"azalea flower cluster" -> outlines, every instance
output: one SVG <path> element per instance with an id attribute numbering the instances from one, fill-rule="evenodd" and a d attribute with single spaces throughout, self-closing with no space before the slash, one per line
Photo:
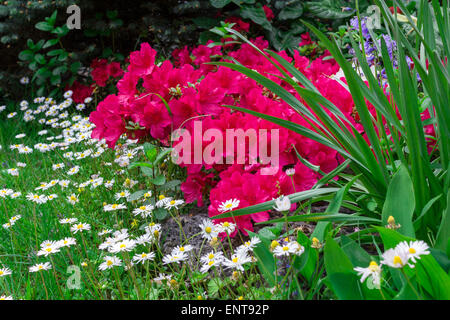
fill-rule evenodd
<path id="1" fill-rule="evenodd" d="M 106 97 L 90 115 L 90 120 L 96 126 L 92 133 L 92 138 L 105 139 L 109 146 L 113 147 L 120 136 L 125 133 L 132 139 L 141 139 L 149 136 L 168 146 L 171 132 L 178 128 L 184 128 L 192 132 L 194 120 L 201 121 L 203 130 L 214 129 L 224 133 L 228 129 L 279 130 L 279 145 L 280 161 L 277 173 L 273 175 L 262 175 L 262 169 L 268 166 L 250 161 L 249 147 L 245 149 L 246 164 L 225 164 L 225 159 L 231 155 L 224 151 L 217 155 L 214 163 L 185 163 L 179 164 L 187 169 L 187 179 L 181 186 L 186 203 L 196 202 L 200 207 L 208 193 L 210 199 L 209 216 L 221 214 L 220 205 L 231 199 L 239 199 L 239 208 L 270 200 L 279 196 L 310 189 L 318 179 L 318 174 L 301 163 L 298 159 L 295 150 L 305 159 L 325 172 L 329 172 L 337 166 L 341 160 L 336 151 L 252 115 L 231 111 L 222 105 L 234 105 L 250 109 L 288 120 L 311 128 L 309 123 L 285 103 L 252 80 L 239 73 L 222 66 L 218 67 L 204 63 L 220 60 L 225 53 L 245 66 L 257 71 L 283 86 L 303 102 L 301 97 L 277 77 L 281 75 L 278 69 L 248 44 L 217 46 L 210 43 L 192 48 L 185 47 L 174 52 L 174 63 L 168 60 L 156 64 L 157 52 L 147 43 L 142 43 L 139 51 L 131 52 L 127 70 L 117 85 L 118 93 Z M 278 53 L 291 62 L 315 84 L 324 95 L 339 107 L 352 123 L 359 127 L 354 117 L 354 106 L 350 93 L 337 81 L 329 77 L 339 71 L 339 67 L 327 52 L 312 61 L 296 52 L 292 59 L 285 51 Z M 252 222 L 260 222 L 268 219 L 270 214 L 266 211 L 236 218 L 238 229 L 247 235 L 246 230 L 253 230 Z M 252 40 L 253 44 L 262 50 L 268 47 L 268 42 L 260 37 Z M 294 175 L 289 177 L 284 168 L 294 169 Z M 203 138 L 202 149 L 210 142 Z M 270 135 L 268 140 L 269 148 L 272 142 Z M 176 141 L 174 146 L 182 142 Z"/>

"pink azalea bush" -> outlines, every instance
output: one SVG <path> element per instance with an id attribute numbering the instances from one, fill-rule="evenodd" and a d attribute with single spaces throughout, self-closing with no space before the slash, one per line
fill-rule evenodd
<path id="1" fill-rule="evenodd" d="M 219 207 L 225 200 L 238 199 L 240 208 L 270 200 L 279 196 L 310 189 L 319 178 L 318 174 L 301 163 L 295 152 L 295 148 L 305 160 L 320 167 L 323 172 L 331 172 L 342 160 L 336 151 L 265 120 L 227 108 L 222 105 L 235 105 L 285 119 L 310 128 L 309 123 L 284 102 L 254 81 L 235 71 L 205 63 L 219 60 L 225 54 L 283 86 L 303 102 L 299 95 L 276 76 L 281 74 L 271 63 L 248 44 L 218 46 L 200 45 L 194 48 L 184 47 L 173 52 L 173 62 L 167 60 L 156 64 L 157 52 L 147 43 L 142 43 L 139 51 L 131 52 L 127 70 L 117 84 L 118 93 L 106 97 L 90 115 L 90 119 L 96 126 L 92 134 L 92 138 L 105 139 L 110 147 L 114 146 L 118 138 L 124 133 L 133 138 L 150 137 L 170 146 L 170 135 L 173 130 L 181 127 L 192 131 L 193 119 L 201 121 L 203 130 L 217 129 L 224 133 L 227 128 L 240 129 L 279 129 L 279 170 L 273 175 L 264 175 L 260 172 L 266 165 L 251 165 L 247 147 L 246 164 L 225 164 L 226 151 L 216 157 L 218 162 L 196 164 L 180 163 L 187 171 L 187 180 L 180 186 L 187 203 L 196 202 L 200 207 L 209 192 L 210 203 L 208 210 L 210 216 L 221 214 Z M 293 58 L 285 52 L 278 52 L 312 81 L 325 97 L 335 103 L 354 125 L 358 126 L 352 98 L 349 92 L 330 76 L 338 72 L 339 68 L 335 60 L 329 58 L 328 52 L 312 61 L 296 52 Z M 236 217 L 237 226 L 245 235 L 247 230 L 253 230 L 253 223 L 269 220 L 269 212 L 261 212 L 246 216 Z M 253 44 L 262 49 L 269 47 L 267 41 L 260 37 L 252 40 Z M 132 131 L 125 128 L 130 121 L 139 124 L 141 129 Z M 286 174 L 286 168 L 295 168 L 295 174 L 291 177 Z M 167 101 L 170 111 L 166 107 L 161 98 Z M 203 141 L 203 148 L 211 141 Z"/>

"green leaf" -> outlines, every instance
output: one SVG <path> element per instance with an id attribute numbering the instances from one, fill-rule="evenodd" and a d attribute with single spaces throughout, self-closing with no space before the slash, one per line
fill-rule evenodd
<path id="1" fill-rule="evenodd" d="M 265 238 L 258 235 L 248 230 L 249 237 L 257 237 L 262 241 L 257 244 L 253 251 L 253 253 L 257 260 L 257 264 L 259 269 L 264 276 L 264 277 L 268 282 L 271 287 L 275 286 L 276 282 L 275 279 L 276 265 L 276 261 L 273 255 L 269 249 L 270 245 L 270 241 Z"/>
<path id="2" fill-rule="evenodd" d="M 317 261 L 318 250 L 311 248 L 311 241 L 303 232 L 299 231 L 297 235 L 297 242 L 303 246 L 305 250 L 301 256 L 296 258 L 293 264 L 294 268 L 303 275 L 306 279 L 310 281 L 315 271 Z"/>
<path id="3" fill-rule="evenodd" d="M 54 25 L 56 21 L 57 14 L 57 10 L 55 10 L 50 17 L 45 18 L 45 19 L 49 25 L 54 26 Z"/>
<path id="4" fill-rule="evenodd" d="M 164 175 L 159 175 L 154 178 L 149 181 L 156 185 L 163 185 L 165 183 L 166 179 Z"/>
<path id="5" fill-rule="evenodd" d="M 143 190 L 138 190 L 140 191 L 137 191 L 133 193 L 128 197 L 128 201 L 135 201 L 141 198 L 147 191 Z"/>
<path id="6" fill-rule="evenodd" d="M 442 218 L 440 226 L 438 231 L 437 236 L 435 247 L 437 248 L 445 251 L 450 237 L 450 191 L 448 191 L 447 194 L 447 207 L 442 213 Z"/>
<path id="7" fill-rule="evenodd" d="M 51 40 L 47 40 L 43 46 L 44 49 L 52 46 L 58 43 L 58 39 L 49 39 Z"/>
<path id="8" fill-rule="evenodd" d="M 58 67 L 54 69 L 53 68 L 52 74 L 55 75 L 60 75 L 66 72 L 68 68 L 67 67 L 66 65 L 63 65 Z"/>
<path id="9" fill-rule="evenodd" d="M 181 184 L 181 181 L 179 180 L 173 180 L 166 182 L 161 188 L 164 190 L 175 190 L 175 188 Z"/>
<path id="10" fill-rule="evenodd" d="M 68 25 L 63 25 L 62 27 L 58 27 L 53 30 L 52 33 L 57 34 L 58 37 L 62 37 L 66 35 L 70 30 L 67 26 Z"/>
<path id="11" fill-rule="evenodd" d="M 306 6 L 311 14 L 318 18 L 327 19 L 340 19 L 349 17 L 355 14 L 355 10 L 349 11 L 343 11 L 341 6 L 336 6 L 335 1 L 331 0 L 323 0 L 316 2 L 306 2 Z"/>
<path id="12" fill-rule="evenodd" d="M 299 18 L 303 13 L 303 5 L 301 0 L 294 0 L 296 1 L 291 1 L 283 8 L 282 9 L 278 15 L 279 20 L 286 20 Z"/>
<path id="13" fill-rule="evenodd" d="M 397 172 L 394 175 L 389 185 L 382 213 L 382 221 L 385 226 L 387 223 L 389 216 L 393 216 L 397 224 L 400 224 L 399 232 L 407 236 L 414 238 L 415 234 L 412 219 L 415 207 L 415 201 L 413 185 L 411 179 L 405 166 L 401 165 Z"/>
<path id="14" fill-rule="evenodd" d="M 162 220 L 166 219 L 169 215 L 169 211 L 163 208 L 157 208 L 153 211 L 154 217 L 158 220 Z"/>
<path id="15" fill-rule="evenodd" d="M 337 213 L 339 214 L 321 213 L 314 213 L 312 214 L 306 214 L 291 216 L 287 217 L 287 221 L 291 222 L 304 221 L 318 222 L 318 221 L 341 222 L 355 222 L 364 223 L 381 224 L 379 219 L 362 216 L 354 214 L 345 214 Z M 275 219 L 268 221 L 257 223 L 257 225 L 264 224 L 280 222 L 286 221 L 286 218 L 278 218 L 280 219 Z"/>
<path id="16" fill-rule="evenodd" d="M 109 19 L 114 19 L 118 17 L 118 11 L 116 10 L 108 10 L 107 9 L 106 14 Z"/>
<path id="17" fill-rule="evenodd" d="M 65 51 L 62 49 L 54 49 L 56 50 L 51 50 L 48 52 L 47 53 L 48 56 L 56 56 L 61 54 Z"/>
<path id="18" fill-rule="evenodd" d="M 343 273 L 337 272 L 339 273 L 333 273 L 327 276 L 331 285 L 333 290 L 340 300 L 364 300 L 362 291 L 358 276 L 352 273 Z"/>
<path id="19" fill-rule="evenodd" d="M 216 8 L 222 8 L 231 2 L 231 0 L 210 0 L 211 5 Z"/>
<path id="20" fill-rule="evenodd" d="M 46 64 L 46 60 L 44 56 L 41 54 L 36 54 L 34 57 L 34 59 L 37 63 L 42 64 Z"/>
<path id="21" fill-rule="evenodd" d="M 31 50 L 35 50 L 34 49 L 35 46 L 33 41 L 32 39 L 28 39 L 27 42 L 28 49 L 29 47 Z"/>
<path id="22" fill-rule="evenodd" d="M 53 75 L 50 77 L 50 81 L 51 85 L 55 86 L 61 83 L 61 76 L 59 75 Z"/>
<path id="23" fill-rule="evenodd" d="M 152 144 L 147 142 L 148 143 L 144 143 L 143 148 L 144 148 L 144 152 L 146 155 L 149 161 L 153 163 L 156 157 L 158 152 L 155 145 Z"/>
<path id="24" fill-rule="evenodd" d="M 362 292 L 359 279 L 355 274 L 353 270 L 353 266 L 351 262 L 344 252 L 333 238 L 329 236 L 326 240 L 324 248 L 324 255 L 325 267 L 331 288 L 340 299 L 345 299 L 360 300 L 364 298 Z"/>
<path id="25" fill-rule="evenodd" d="M 350 260 L 346 255 L 344 251 L 340 248 L 338 244 L 332 237 L 328 236 L 325 243 L 324 250 L 324 255 L 325 267 L 328 275 L 335 273 L 353 273 L 353 265 Z"/>
<path id="26" fill-rule="evenodd" d="M 32 51 L 30 50 L 24 50 L 20 52 L 18 57 L 20 58 L 18 59 L 25 61 L 29 61 L 33 59 L 33 55 L 34 56 Z"/>
<path id="27" fill-rule="evenodd" d="M 341 238 L 342 248 L 351 261 L 354 267 L 365 267 L 369 265 L 372 260 L 372 259 L 368 253 L 358 245 L 355 241 L 344 235 Z"/>
<path id="28" fill-rule="evenodd" d="M 65 52 L 60 53 L 60 55 L 58 57 L 58 61 L 62 61 L 61 62 L 66 60 L 68 57 L 68 53 L 64 51 Z"/>
<path id="29" fill-rule="evenodd" d="M 261 212 L 272 209 L 275 203 L 275 200 L 271 200 L 263 203 L 236 210 L 229 212 L 225 213 L 212 217 L 212 219 L 217 219 L 233 217 L 251 214 L 257 212 Z M 296 193 L 289 195 L 288 196 L 292 204 L 297 202 L 312 198 L 312 197 L 326 194 L 334 192 L 338 190 L 337 188 L 324 188 L 320 189 L 314 190 L 309 190 Z"/>
<path id="30" fill-rule="evenodd" d="M 77 61 L 71 64 L 70 69 L 73 74 L 76 74 L 80 68 L 81 66 L 81 62 Z"/>
<path id="31" fill-rule="evenodd" d="M 241 8 L 241 14 L 242 18 L 249 19 L 253 21 L 255 23 L 262 26 L 263 28 L 267 30 L 271 30 L 272 28 L 271 24 L 270 23 L 267 19 L 264 11 L 262 7 L 248 6 L 246 6 Z"/>
<path id="32" fill-rule="evenodd" d="M 36 23 L 35 28 L 39 30 L 48 32 L 53 30 L 53 26 L 46 22 L 43 21 L 41 22 Z"/>

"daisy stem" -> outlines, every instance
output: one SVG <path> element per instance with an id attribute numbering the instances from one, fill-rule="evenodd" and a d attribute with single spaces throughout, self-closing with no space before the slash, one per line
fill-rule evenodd
<path id="1" fill-rule="evenodd" d="M 44 288 L 45 289 L 46 299 L 49 300 L 48 292 L 47 289 L 44 278 L 42 272 L 38 271 L 40 273 Z"/>
<path id="2" fill-rule="evenodd" d="M 114 269 L 113 273 L 116 281 L 116 284 L 120 293 L 122 301 L 123 300 L 125 300 L 123 291 L 120 279 L 117 272 L 116 268 L 112 268 Z"/>
<path id="3" fill-rule="evenodd" d="M 402 272 L 408 284 L 411 288 L 415 294 L 418 298 L 419 300 L 423 300 L 423 299 L 419 294 L 415 288 L 412 284 L 409 278 L 403 268 L 401 268 L 401 272 Z"/>
<path id="4" fill-rule="evenodd" d="M 55 280 L 58 290 L 62 299 L 65 300 L 64 295 L 60 286 L 58 282 L 58 278 L 56 273 L 55 266 L 56 266 L 54 262 L 52 257 L 50 255 L 50 260 L 53 267 L 52 270 Z"/>
<path id="5" fill-rule="evenodd" d="M 36 204 L 34 204 L 33 207 L 34 226 L 35 234 L 36 250 L 38 250 L 39 249 L 37 233 L 37 226 L 36 209 Z"/>
<path id="6" fill-rule="evenodd" d="M 123 256 L 128 270 L 127 270 L 131 277 L 135 287 L 139 300 L 142 300 L 142 294 L 140 288 L 137 283 L 136 277 L 131 265 L 128 253 L 126 252 L 124 252 Z"/>

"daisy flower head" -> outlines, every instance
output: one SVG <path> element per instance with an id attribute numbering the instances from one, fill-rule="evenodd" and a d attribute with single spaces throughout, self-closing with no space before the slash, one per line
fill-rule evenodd
<path id="1" fill-rule="evenodd" d="M 141 263 L 142 264 L 146 262 L 146 261 L 153 260 L 155 256 L 155 253 L 152 252 L 148 253 L 142 252 L 142 253 L 134 255 L 133 260 L 133 262 L 137 263 Z"/>
<path id="2" fill-rule="evenodd" d="M 60 219 L 59 222 L 61 224 L 73 224 L 78 222 L 78 219 L 76 218 L 62 218 L 64 219 Z"/>
<path id="3" fill-rule="evenodd" d="M 6 196 L 10 196 L 14 191 L 11 189 L 0 189 L 0 198 L 6 198 Z"/>
<path id="4" fill-rule="evenodd" d="M 5 301 L 12 300 L 13 300 L 13 297 L 11 296 L 1 295 L 0 297 L 0 301 L 5 300 Z"/>
<path id="5" fill-rule="evenodd" d="M 253 249 L 257 244 L 261 243 L 260 239 L 258 237 L 254 237 L 247 241 L 242 245 L 240 246 L 235 250 L 240 251 L 242 251 L 247 253 L 253 250 Z"/>
<path id="6" fill-rule="evenodd" d="M 20 80 L 20 83 L 23 85 L 25 85 L 29 83 L 29 78 L 25 76 L 26 77 L 22 77 Z"/>
<path id="7" fill-rule="evenodd" d="M 9 221 L 12 223 L 14 223 L 23 217 L 19 214 L 20 215 L 16 215 L 10 218 Z"/>
<path id="8" fill-rule="evenodd" d="M 224 259 L 223 253 L 220 251 L 217 252 L 211 251 L 201 257 L 200 256 L 200 261 L 204 263 L 206 263 L 212 260 L 219 261 L 217 262 L 222 262 Z"/>
<path id="9" fill-rule="evenodd" d="M 219 206 L 218 211 L 222 213 L 229 211 L 231 211 L 238 207 L 240 203 L 240 200 L 236 199 L 231 199 L 221 203 Z"/>
<path id="10" fill-rule="evenodd" d="M 157 208 L 161 208 L 165 206 L 171 201 L 172 201 L 172 198 L 166 196 L 161 194 L 161 195 L 158 196 L 158 200 L 155 204 L 155 205 Z"/>
<path id="11" fill-rule="evenodd" d="M 275 204 L 273 207 L 276 211 L 281 212 L 285 212 L 290 210 L 291 206 L 291 202 L 288 196 L 282 196 L 276 199 L 275 200 Z"/>
<path id="12" fill-rule="evenodd" d="M 145 206 L 141 206 L 133 210 L 133 214 L 135 215 L 139 215 L 143 218 L 145 218 L 152 214 L 151 213 L 154 209 L 155 208 L 151 205 L 143 205 Z"/>
<path id="13" fill-rule="evenodd" d="M 48 245 L 46 245 L 38 251 L 37 256 L 41 256 L 43 255 L 46 257 L 51 254 L 55 253 L 60 252 L 59 248 L 60 248 L 58 243 L 52 243 Z"/>
<path id="14" fill-rule="evenodd" d="M 128 209 L 127 208 L 124 204 L 105 204 L 103 208 L 105 212 L 112 211 L 120 210 L 124 209 Z"/>
<path id="15" fill-rule="evenodd" d="M 76 239 L 71 237 L 67 237 L 63 239 L 58 241 L 57 244 L 60 247 L 69 247 L 73 245 L 76 245 Z"/>
<path id="16" fill-rule="evenodd" d="M 11 169 L 7 169 L 7 173 L 13 176 L 19 176 L 19 172 L 17 168 L 9 168 Z"/>
<path id="17" fill-rule="evenodd" d="M 178 246 L 174 248 L 173 249 L 171 253 L 174 255 L 178 255 L 185 254 L 189 252 L 195 248 L 191 245 L 185 245 L 183 246 Z"/>
<path id="18" fill-rule="evenodd" d="M 84 231 L 90 230 L 91 228 L 90 224 L 83 223 L 79 223 L 71 226 L 70 230 L 72 231 L 70 232 L 76 233 Z"/>
<path id="19" fill-rule="evenodd" d="M 409 241 L 411 242 L 404 241 L 398 244 L 396 248 L 407 253 L 408 259 L 409 259 L 414 263 L 418 262 L 416 260 L 420 259 L 421 254 L 422 255 L 426 255 L 430 254 L 430 251 L 428 251 L 429 247 L 424 241 L 419 240 L 417 241 Z"/>
<path id="20" fill-rule="evenodd" d="M 3 267 L 1 268 L 0 269 L 0 277 L 5 277 L 3 276 L 11 275 L 12 273 L 12 272 L 9 268 Z"/>
<path id="21" fill-rule="evenodd" d="M 250 257 L 245 253 L 241 252 L 237 252 L 231 256 L 231 259 L 225 259 L 223 263 L 225 267 L 227 267 L 236 270 L 244 271 L 244 269 L 243 265 L 252 261 Z"/>
<path id="22" fill-rule="evenodd" d="M 104 235 L 109 234 L 113 231 L 110 229 L 103 229 L 102 231 L 98 233 L 99 236 L 103 236 Z"/>
<path id="23" fill-rule="evenodd" d="M 123 186 L 126 188 L 131 189 L 132 187 L 138 183 L 139 182 L 128 178 L 127 178 L 124 183 Z"/>
<path id="24" fill-rule="evenodd" d="M 136 241 L 129 239 L 125 239 L 123 240 L 118 242 L 114 244 L 109 248 L 109 252 L 114 253 L 127 251 L 128 252 L 133 250 L 136 246 Z"/>
<path id="25" fill-rule="evenodd" d="M 17 139 L 21 139 L 27 136 L 26 135 L 25 133 L 20 133 L 22 134 L 18 134 L 14 137 Z"/>
<path id="26" fill-rule="evenodd" d="M 393 248 L 389 249 L 382 254 L 382 259 L 381 264 L 391 266 L 389 267 L 398 268 L 403 268 L 408 262 L 408 252 L 404 250 L 400 249 L 400 250 L 396 247 L 397 248 Z"/>
<path id="27" fill-rule="evenodd" d="M 175 263 L 179 263 L 185 261 L 188 257 L 186 253 L 182 252 L 178 254 L 169 254 L 163 257 L 163 264 Z"/>
<path id="28" fill-rule="evenodd" d="M 121 259 L 115 256 L 108 256 L 104 257 L 104 262 L 99 265 L 99 270 L 105 270 L 113 268 L 115 266 L 121 266 L 122 262 Z"/>
<path id="29" fill-rule="evenodd" d="M 29 268 L 29 272 L 34 273 L 34 272 L 50 270 L 52 267 L 50 263 L 48 262 L 44 262 L 46 263 L 40 263 L 36 264 Z"/>
<path id="30" fill-rule="evenodd" d="M 71 195 L 67 197 L 69 203 L 73 205 L 74 205 L 79 202 L 79 201 L 78 197 L 74 194 L 71 194 Z"/>
<path id="31" fill-rule="evenodd" d="M 202 273 L 205 273 L 209 271 L 212 267 L 216 267 L 221 265 L 222 261 L 221 259 L 210 259 L 206 261 L 204 261 L 204 262 L 200 269 L 201 274 Z"/>
<path id="32" fill-rule="evenodd" d="M 280 257 L 284 256 L 288 256 L 291 254 L 295 253 L 295 251 L 297 248 L 290 242 L 286 243 L 285 244 L 276 246 L 273 250 L 274 255 Z"/>
<path id="33" fill-rule="evenodd" d="M 79 166 L 75 166 L 71 168 L 67 173 L 69 175 L 73 175 L 79 172 L 80 168 Z"/>
<path id="34" fill-rule="evenodd" d="M 127 190 L 125 190 L 115 194 L 115 199 L 118 200 L 122 199 L 123 198 L 127 199 L 130 195 L 130 192 Z"/>
<path id="35" fill-rule="evenodd" d="M 48 200 L 47 196 L 43 195 L 41 195 L 29 193 L 26 197 L 29 201 L 39 204 L 46 203 Z"/>
<path id="36" fill-rule="evenodd" d="M 65 99 L 66 97 L 66 99 L 72 97 L 73 91 L 71 90 L 66 91 L 63 95 Z"/>
<path id="37" fill-rule="evenodd" d="M 200 224 L 199 225 L 199 226 L 201 230 L 201 234 L 203 238 L 208 240 L 212 240 L 212 238 L 217 237 L 218 233 L 216 226 L 211 220 L 207 219 L 203 219 L 202 223 Z"/>
<path id="38" fill-rule="evenodd" d="M 168 202 L 167 202 L 164 208 L 167 209 L 171 209 L 173 208 L 178 209 L 183 203 L 184 205 L 184 201 L 182 200 L 172 200 Z"/>
<path id="39" fill-rule="evenodd" d="M 52 170 L 55 171 L 59 169 L 60 169 L 64 168 L 65 164 L 63 163 L 56 163 L 58 164 L 53 164 L 52 166 Z"/>
<path id="40" fill-rule="evenodd" d="M 375 288 L 379 289 L 380 287 L 381 275 L 381 266 L 378 265 L 375 261 L 371 261 L 368 267 L 366 268 L 359 267 L 355 267 L 354 269 L 358 274 L 361 278 L 360 280 L 362 284 L 367 278 L 371 281 Z"/>
<path id="41" fill-rule="evenodd" d="M 217 225 L 216 224 L 217 231 L 220 233 L 224 232 L 228 234 L 230 234 L 234 232 L 236 228 L 236 224 L 226 221 L 221 223 Z"/>

